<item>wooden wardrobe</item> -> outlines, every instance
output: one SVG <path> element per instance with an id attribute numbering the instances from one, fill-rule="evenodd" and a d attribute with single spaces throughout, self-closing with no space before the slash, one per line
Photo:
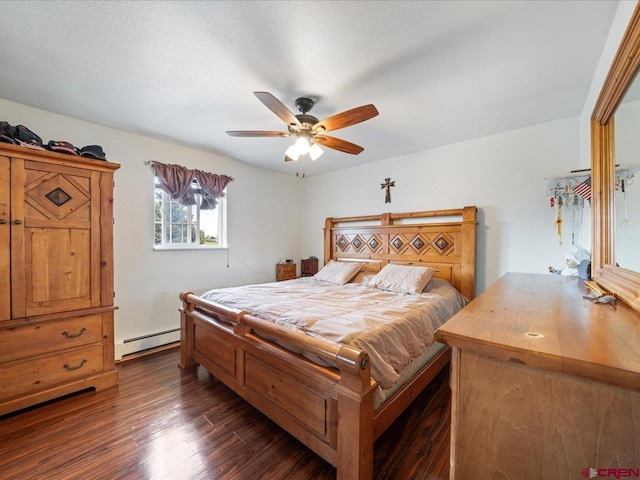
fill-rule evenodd
<path id="1" fill-rule="evenodd" d="M 113 317 L 114 313 L 113 260 L 113 174 L 119 164 L 0 143 L 0 415 L 90 387 L 100 389 L 117 384 L 118 376 L 114 362 Z"/>

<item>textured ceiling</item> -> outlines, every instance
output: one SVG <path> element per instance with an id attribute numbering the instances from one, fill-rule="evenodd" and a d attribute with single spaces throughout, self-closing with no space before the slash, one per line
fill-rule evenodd
<path id="1" fill-rule="evenodd" d="M 305 165 L 307 176 L 397 156 L 579 114 L 603 48 L 618 1 L 570 1 L 340 1 L 90 2 L 43 2 L 2 1 L 0 23 L 0 97 L 50 111 L 133 132 L 200 148 L 267 168 L 294 174 L 297 166 L 283 161 L 284 151 L 291 141 L 283 138 L 236 138 L 225 135 L 226 130 L 283 130 L 285 124 L 254 97 L 253 91 L 270 91 L 295 113 L 294 99 L 308 95 L 318 102 L 310 113 L 321 119 L 360 105 L 374 103 L 381 115 L 364 123 L 333 132 L 333 136 L 364 146 L 364 152 L 357 156 L 329 150 L 318 161 Z"/>

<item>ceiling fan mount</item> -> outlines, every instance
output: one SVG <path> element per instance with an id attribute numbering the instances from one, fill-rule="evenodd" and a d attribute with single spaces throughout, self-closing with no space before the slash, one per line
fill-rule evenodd
<path id="1" fill-rule="evenodd" d="M 295 99 L 295 106 L 302 114 L 295 115 L 281 102 L 271 94 L 267 92 L 254 92 L 257 98 L 268 108 L 287 124 L 288 132 L 276 131 L 226 131 L 229 136 L 250 137 L 284 137 L 293 136 L 306 140 L 306 146 L 301 155 L 305 155 L 312 145 L 316 150 L 317 156 L 311 156 L 313 160 L 323 152 L 317 145 L 355 155 L 362 152 L 364 148 L 344 140 L 324 135 L 324 133 L 354 125 L 370 119 L 378 115 L 377 109 L 371 104 L 355 108 L 332 116 L 320 121 L 315 116 L 307 114 L 313 107 L 315 102 L 311 98 L 303 97 Z M 293 158 L 285 154 L 285 161 L 298 159 L 298 154 Z"/>
<path id="2" fill-rule="evenodd" d="M 300 97 L 295 100 L 295 105 L 298 110 L 303 114 L 305 114 L 311 110 L 315 104 L 313 100 L 307 97 Z"/>

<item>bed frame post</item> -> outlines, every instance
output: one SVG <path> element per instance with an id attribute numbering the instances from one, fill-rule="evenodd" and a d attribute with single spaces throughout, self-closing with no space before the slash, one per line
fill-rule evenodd
<path id="1" fill-rule="evenodd" d="M 195 310 L 195 305 L 187 301 L 188 295 L 192 295 L 192 292 L 180 293 L 180 298 L 183 302 L 183 306 L 180 310 L 181 345 L 180 350 L 180 357 L 179 366 L 184 369 L 192 368 L 196 366 L 197 364 L 191 355 L 194 347 L 194 330 L 193 321 L 191 317 L 187 315 L 187 312 L 191 312 Z"/>
<path id="2" fill-rule="evenodd" d="M 337 449 L 337 480 L 371 480 L 373 476 L 373 430 L 374 394 L 377 383 L 371 381 L 368 355 L 364 352 L 343 345 L 339 351 L 337 357 L 337 365 L 341 372 L 341 379 L 339 383 L 338 404 Z"/>
<path id="3" fill-rule="evenodd" d="M 460 291 L 464 295 L 471 301 L 475 296 L 475 267 L 477 216 L 477 208 L 474 206 L 468 206 L 463 208 L 462 221 L 462 247 L 463 251 L 462 255 L 461 274 L 462 282 Z"/>
<path id="4" fill-rule="evenodd" d="M 324 265 L 326 265 L 332 257 L 332 237 L 333 219 L 334 218 L 330 217 L 325 219 L 324 238 Z"/>

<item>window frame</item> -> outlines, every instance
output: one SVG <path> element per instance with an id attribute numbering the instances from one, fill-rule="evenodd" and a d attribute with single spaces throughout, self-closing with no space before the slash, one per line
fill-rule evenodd
<path id="1" fill-rule="evenodd" d="M 170 196 L 159 187 L 157 181 L 157 177 L 153 176 L 153 204 L 154 208 L 153 219 L 153 230 L 154 236 L 153 251 L 166 251 L 207 250 L 223 250 L 228 249 L 227 238 L 227 194 L 225 189 L 222 195 L 217 199 L 218 203 L 216 209 L 218 212 L 218 245 L 203 245 L 199 243 L 199 236 L 201 221 L 201 213 L 200 206 L 202 198 L 197 182 L 195 180 L 193 186 L 196 201 L 196 205 L 186 207 L 190 209 L 195 208 L 195 212 L 189 216 L 195 216 L 195 222 L 190 221 L 186 224 L 189 229 L 187 233 L 187 240 L 191 238 L 189 227 L 195 223 L 196 229 L 196 242 L 165 243 L 167 226 L 176 222 L 167 221 L 166 208 L 166 203 Z M 162 222 L 156 221 L 156 195 L 159 191 L 162 196 L 162 204 L 161 208 Z M 163 243 L 159 245 L 155 243 L 156 227 L 160 223 L 162 227 L 161 237 Z"/>

